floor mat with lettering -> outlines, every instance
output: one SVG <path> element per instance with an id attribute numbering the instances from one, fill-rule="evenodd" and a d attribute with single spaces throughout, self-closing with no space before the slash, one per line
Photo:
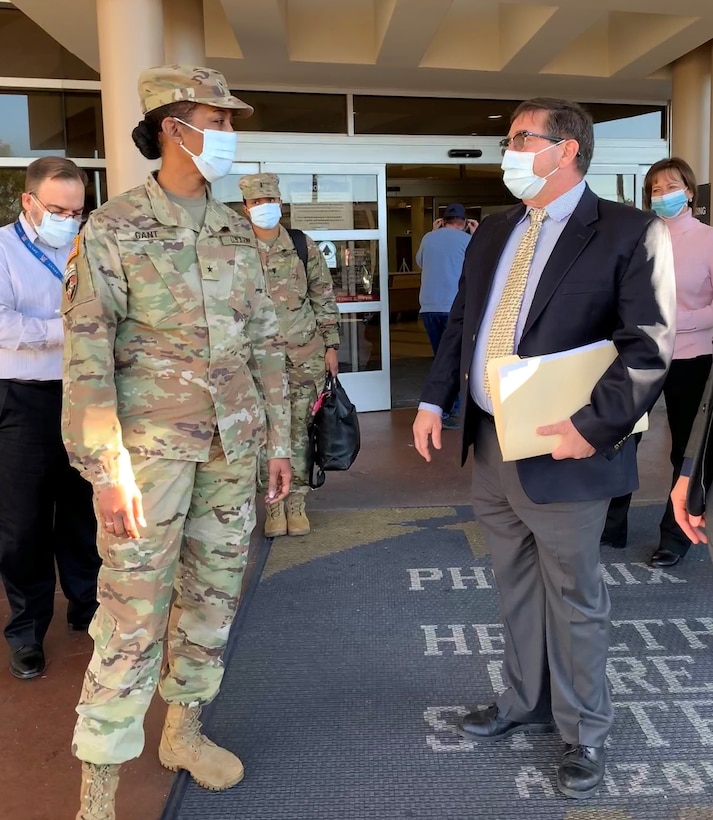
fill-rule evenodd
<path id="1" fill-rule="evenodd" d="M 508 820 L 523 818 L 562 820 L 702 820 L 713 817 L 713 578 L 707 549 L 695 547 L 676 569 L 655 572 L 645 564 L 656 538 L 660 507 L 634 506 L 630 515 L 630 547 L 602 555 L 612 603 L 613 635 L 608 674 L 617 713 L 607 752 L 607 779 L 599 795 L 584 803 L 565 799 L 555 789 L 555 772 L 563 749 L 560 737 L 511 738 L 497 745 L 478 745 L 461 739 L 452 729 L 459 715 L 479 704 L 489 704 L 500 685 L 501 629 L 490 561 L 468 507 L 314 513 L 314 534 L 303 539 L 283 538 L 276 542 L 232 652 L 222 689 L 208 727 L 213 738 L 238 753 L 247 767 L 245 781 L 224 793 L 210 793 L 189 782 L 163 818 L 266 820 Z"/>

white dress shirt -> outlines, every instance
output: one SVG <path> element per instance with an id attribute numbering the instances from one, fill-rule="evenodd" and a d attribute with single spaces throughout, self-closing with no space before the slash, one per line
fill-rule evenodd
<path id="1" fill-rule="evenodd" d="M 23 243 L 16 233 L 14 223 L 0 227 L 0 379 L 41 380 L 59 380 L 62 376 L 63 323 L 59 313 L 62 295 L 62 283 Z M 28 237 L 56 266 L 63 274 L 72 244 L 59 249 L 52 248 L 41 241 L 27 219 L 21 214 L 20 222 Z"/>

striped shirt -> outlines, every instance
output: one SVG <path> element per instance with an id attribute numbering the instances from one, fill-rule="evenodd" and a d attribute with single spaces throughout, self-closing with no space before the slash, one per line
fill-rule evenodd
<path id="1" fill-rule="evenodd" d="M 63 325 L 59 312 L 62 294 L 62 282 L 21 242 L 12 223 L 0 228 L 0 379 L 43 380 L 59 380 L 62 376 Z M 60 249 L 52 248 L 41 242 L 28 220 L 22 215 L 19 220 L 29 239 L 39 247 L 60 271 L 64 271 L 72 243 Z"/>

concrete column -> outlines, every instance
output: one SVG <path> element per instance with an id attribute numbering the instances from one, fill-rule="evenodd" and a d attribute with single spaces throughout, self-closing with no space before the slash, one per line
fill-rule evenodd
<path id="1" fill-rule="evenodd" d="M 672 155 L 679 156 L 686 160 L 692 167 L 699 183 L 710 182 L 710 171 L 713 161 L 711 154 L 711 114 L 712 108 L 711 85 L 711 77 L 713 66 L 713 46 L 709 43 L 687 54 L 673 63 L 672 79 L 673 83 L 671 113 L 671 147 Z"/>
<path id="2" fill-rule="evenodd" d="M 165 58 L 167 64 L 183 64 L 201 66 L 205 65 L 206 59 L 203 0 L 163 0 Z"/>
<path id="3" fill-rule="evenodd" d="M 96 0 L 104 135 L 106 153 L 108 193 L 110 198 L 143 182 L 149 170 L 156 165 L 143 158 L 131 139 L 131 131 L 143 117 L 137 93 L 137 83 L 140 72 L 147 68 L 164 64 L 162 0 Z"/>

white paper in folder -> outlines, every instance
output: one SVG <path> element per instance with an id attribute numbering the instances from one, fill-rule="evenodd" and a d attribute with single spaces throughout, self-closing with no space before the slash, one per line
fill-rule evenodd
<path id="1" fill-rule="evenodd" d="M 615 345 L 611 341 L 606 340 L 581 347 L 552 354 L 523 358 L 514 355 L 494 359 L 487 363 L 496 429 L 504 460 L 509 461 L 552 453 L 560 443 L 561 436 L 541 436 L 536 433 L 538 427 L 559 422 L 569 418 L 580 409 L 590 403 L 593 388 L 618 355 Z M 641 432 L 649 428 L 646 413 L 635 426 L 632 432 Z"/>

